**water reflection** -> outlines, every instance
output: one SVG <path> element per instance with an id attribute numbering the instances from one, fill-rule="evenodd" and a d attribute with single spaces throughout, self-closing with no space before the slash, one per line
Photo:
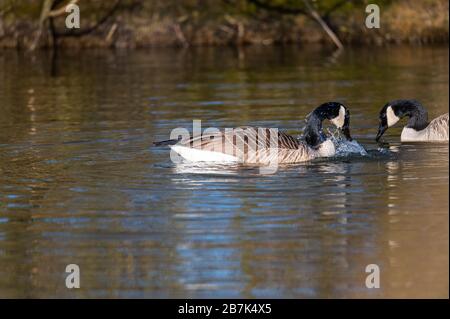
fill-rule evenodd
<path id="1" fill-rule="evenodd" d="M 239 52 L 226 49 L 141 51 L 133 52 L 95 51 L 82 53 L 61 52 L 57 77 L 49 77 L 46 56 L 36 55 L 32 58 L 17 52 L 2 52 L 0 56 L 0 256 L 0 297 L 405 297 L 448 297 L 448 145 L 433 145 L 398 143 L 401 127 L 390 130 L 386 145 L 374 144 L 379 108 L 392 98 L 413 97 L 423 101 L 432 118 L 448 109 L 448 48 L 348 49 L 328 64 L 329 52 L 291 48 L 244 48 Z M 234 127 L 242 125 L 278 127 L 293 135 L 301 134 L 306 114 L 325 100 L 341 100 L 352 110 L 352 136 L 367 150 L 367 154 L 313 161 L 299 165 L 285 165 L 272 175 L 260 175 L 258 168 L 245 166 L 207 167 L 188 164 L 174 165 L 170 162 L 168 150 L 151 147 L 153 141 L 166 139 L 174 127 L 192 127 L 192 119 L 201 119 L 205 127 Z M 81 290 L 71 292 L 64 286 L 65 265 L 79 263 L 83 274 Z M 369 292 L 365 287 L 365 265 L 377 263 L 382 270 L 381 289 Z"/>
<path id="2" fill-rule="evenodd" d="M 182 162 L 172 166 L 174 173 L 190 175 L 188 174 L 201 174 L 208 175 L 208 179 L 206 180 L 211 181 L 210 177 L 214 177 L 214 175 L 225 175 L 229 176 L 238 175 L 245 167 L 235 164 L 220 164 L 202 163 L 203 162 L 196 163 L 186 162 Z M 173 181 L 177 181 L 176 177 Z"/>

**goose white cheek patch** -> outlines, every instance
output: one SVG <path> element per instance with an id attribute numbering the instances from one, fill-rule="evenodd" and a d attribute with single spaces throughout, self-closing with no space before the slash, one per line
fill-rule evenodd
<path id="1" fill-rule="evenodd" d="M 345 110 L 343 106 L 340 106 L 339 115 L 336 117 L 330 120 L 336 127 L 341 128 L 343 127 L 345 119 Z"/>
<path id="2" fill-rule="evenodd" d="M 387 121 L 388 127 L 390 127 L 396 124 L 400 119 L 400 118 L 396 116 L 391 106 L 389 106 L 386 111 Z"/>

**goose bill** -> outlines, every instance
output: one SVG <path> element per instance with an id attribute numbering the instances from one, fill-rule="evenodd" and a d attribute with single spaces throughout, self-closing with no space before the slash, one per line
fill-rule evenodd
<path id="1" fill-rule="evenodd" d="M 377 135 L 376 136 L 376 141 L 378 142 L 382 135 L 384 134 L 388 127 L 382 124 L 380 124 Z"/>

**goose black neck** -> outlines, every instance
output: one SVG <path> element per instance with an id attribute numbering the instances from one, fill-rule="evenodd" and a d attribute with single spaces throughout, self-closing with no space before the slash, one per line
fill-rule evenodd
<path id="1" fill-rule="evenodd" d="M 322 124 L 323 119 L 325 119 L 323 114 L 319 114 L 318 112 L 313 112 L 307 120 L 307 124 L 304 131 L 305 140 L 308 145 L 312 147 L 316 147 L 325 141 L 327 136 L 323 133 Z"/>
<path id="2" fill-rule="evenodd" d="M 400 107 L 400 112 L 402 116 L 406 116 L 409 118 L 406 127 L 414 129 L 418 131 L 423 129 L 427 127 L 429 123 L 428 120 L 428 114 L 425 108 L 417 101 L 405 101 Z"/>

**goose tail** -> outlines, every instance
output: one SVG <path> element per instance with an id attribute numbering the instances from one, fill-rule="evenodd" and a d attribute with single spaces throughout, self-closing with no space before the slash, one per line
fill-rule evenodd
<path id="1" fill-rule="evenodd" d="M 168 140 L 153 142 L 154 146 L 168 146 L 177 144 L 180 140 L 181 139 L 170 139 Z"/>

